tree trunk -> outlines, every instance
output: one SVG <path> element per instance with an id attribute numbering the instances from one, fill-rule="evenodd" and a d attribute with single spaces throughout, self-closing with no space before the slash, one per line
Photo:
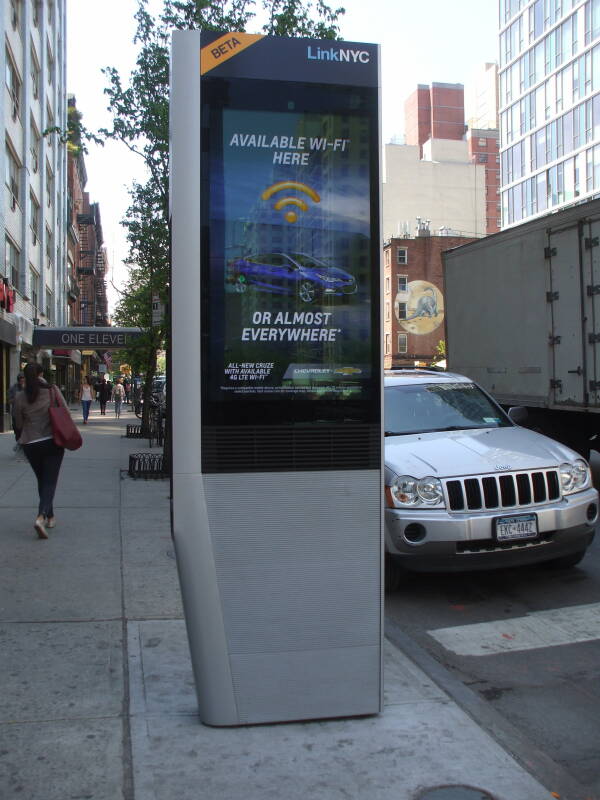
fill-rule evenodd
<path id="1" fill-rule="evenodd" d="M 148 430 L 152 411 L 151 401 L 152 395 L 152 387 L 154 378 L 156 373 L 157 357 L 157 352 L 158 348 L 153 343 L 149 349 L 145 372 L 145 379 L 143 395 L 143 403 L 142 430 Z"/>

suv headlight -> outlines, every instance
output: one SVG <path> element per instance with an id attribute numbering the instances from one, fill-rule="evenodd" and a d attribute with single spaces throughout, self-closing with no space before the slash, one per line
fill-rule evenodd
<path id="1" fill-rule="evenodd" d="M 571 463 L 565 462 L 559 468 L 562 492 L 564 496 L 583 490 L 591 485 L 591 474 L 589 466 L 583 459 L 578 459 Z"/>
<path id="2" fill-rule="evenodd" d="M 392 483 L 386 487 L 387 506 L 393 507 L 444 506 L 443 492 L 441 480 L 430 476 L 420 479 L 406 475 L 396 477 Z"/>

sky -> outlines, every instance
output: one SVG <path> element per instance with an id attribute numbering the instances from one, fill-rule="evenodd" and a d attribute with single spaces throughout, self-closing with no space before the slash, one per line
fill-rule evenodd
<path id="1" fill-rule="evenodd" d="M 402 137 L 405 100 L 419 84 L 438 82 L 467 84 L 474 71 L 486 62 L 497 61 L 497 0 L 428 0 L 422 4 L 408 0 L 335 0 L 329 5 L 335 9 L 341 5 L 347 10 L 340 24 L 342 38 L 348 41 L 376 43 L 381 44 L 382 100 L 382 130 L 384 143 Z M 132 43 L 135 30 L 134 14 L 137 7 L 135 0 L 67 0 L 67 91 L 75 96 L 86 127 L 93 130 L 111 124 L 103 91 L 108 82 L 100 70 L 107 66 L 117 67 L 124 83 L 134 65 L 137 49 Z M 111 267 L 109 278 L 109 304 L 111 311 L 119 295 L 110 283 L 120 288 L 126 276 L 126 268 L 121 264 L 128 251 L 121 222 L 129 203 L 127 189 L 135 179 L 144 180 L 144 173 L 140 158 L 130 154 L 123 144 L 110 143 L 102 147 L 90 145 L 86 156 L 87 186 L 91 201 L 99 203 L 105 242 Z M 249 32 L 260 32 L 259 25 L 247 27 Z"/>

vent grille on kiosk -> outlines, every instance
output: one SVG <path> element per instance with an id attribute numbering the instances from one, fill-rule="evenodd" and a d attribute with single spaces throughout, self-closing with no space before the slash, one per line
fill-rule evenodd
<path id="1" fill-rule="evenodd" d="M 204 473 L 224 473 L 277 471 L 332 470 L 377 469 L 381 468 L 381 440 L 379 427 L 374 425 L 344 423 L 339 425 L 315 425 L 295 428 L 288 426 L 226 426 L 204 427 L 202 431 L 202 468 Z"/>

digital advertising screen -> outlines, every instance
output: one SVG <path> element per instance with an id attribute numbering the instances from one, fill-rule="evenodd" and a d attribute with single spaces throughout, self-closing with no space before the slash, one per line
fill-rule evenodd
<path id="1" fill-rule="evenodd" d="M 280 411 L 283 398 L 293 402 L 295 419 L 312 418 L 311 405 L 336 407 L 336 418 L 348 412 L 353 419 L 367 419 L 378 390 L 373 365 L 379 357 L 379 234 L 373 218 L 373 206 L 378 204 L 377 120 L 373 119 L 373 95 L 367 89 L 287 83 L 277 89 L 259 80 L 207 80 L 204 90 L 202 197 L 203 225 L 203 309 L 209 329 L 205 344 L 209 373 L 204 400 L 224 417 L 235 413 L 236 405 L 266 422 L 291 412 Z"/>

